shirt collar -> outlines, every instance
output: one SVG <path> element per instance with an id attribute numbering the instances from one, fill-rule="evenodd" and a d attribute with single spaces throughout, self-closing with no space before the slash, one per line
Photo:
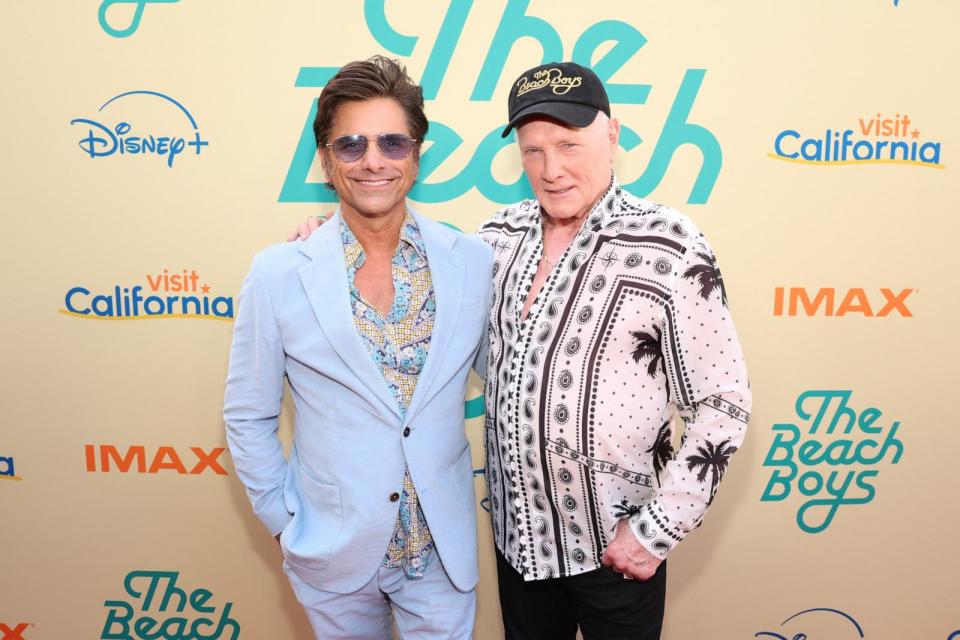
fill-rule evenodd
<path id="1" fill-rule="evenodd" d="M 341 239 L 343 244 L 346 264 L 351 267 L 359 268 L 363 264 L 365 257 L 364 249 L 341 215 L 340 224 Z M 421 258 L 426 260 L 426 250 L 417 223 L 408 210 L 401 227 L 399 249 L 406 247 L 413 250 Z"/>

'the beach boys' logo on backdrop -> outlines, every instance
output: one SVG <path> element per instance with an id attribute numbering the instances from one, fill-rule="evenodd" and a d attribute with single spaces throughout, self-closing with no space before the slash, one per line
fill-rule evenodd
<path id="1" fill-rule="evenodd" d="M 180 0 L 102 0 L 98 12 L 98 22 L 105 33 L 117 38 L 123 38 L 131 36 L 139 28 L 146 5 L 151 4 L 174 4 Z M 117 5 L 132 9 L 128 25 L 118 29 L 109 21 L 108 10 Z M 111 16 L 115 12 L 110 12 Z"/>
<path id="2" fill-rule="evenodd" d="M 651 84 L 610 82 L 611 78 L 648 42 L 641 32 L 623 20 L 601 20 L 587 27 L 570 49 L 566 49 L 558 32 L 545 18 L 527 14 L 529 0 L 508 0 L 497 28 L 489 37 L 489 44 L 469 100 L 489 103 L 500 81 L 513 82 L 513 78 L 502 78 L 504 67 L 515 43 L 521 40 L 536 40 L 543 52 L 542 58 L 526 61 L 531 66 L 568 59 L 592 69 L 605 84 L 611 104 L 645 105 L 652 88 Z M 514 134 L 500 138 L 506 108 L 505 99 L 481 141 L 465 141 L 450 124 L 431 121 L 421 159 L 418 181 L 409 195 L 418 202 L 435 203 L 453 200 L 474 188 L 494 203 L 511 203 L 533 195 L 522 171 L 513 182 L 502 183 L 491 174 L 496 154 L 514 142 Z M 700 205 L 708 200 L 722 166 L 722 148 L 713 133 L 704 126 L 688 121 L 707 71 L 686 68 L 659 136 L 652 130 L 642 137 L 621 119 L 620 145 L 628 152 L 642 143 L 655 145 L 642 175 L 623 187 L 640 196 L 649 195 L 662 181 L 676 151 L 687 145 L 699 150 L 702 161 L 687 202 Z M 454 59 L 458 43 L 467 26 L 472 0 L 450 0 L 437 36 L 431 47 L 420 81 L 426 101 L 436 100 L 446 75 L 476 73 L 460 67 L 461 61 L 472 62 L 469 55 Z M 309 110 L 279 197 L 280 202 L 335 202 L 336 196 L 320 182 L 307 182 L 317 152 L 311 124 L 316 114 L 317 91 L 312 91 Z M 363 3 L 365 24 L 378 44 L 397 57 L 411 56 L 422 38 L 399 33 L 386 21 L 385 0 L 368 0 Z M 464 143 L 473 146 L 472 158 L 453 177 L 437 182 L 429 179 Z M 296 87 L 319 89 L 338 71 L 338 67 L 302 67 L 295 82 Z M 444 101 L 464 99 L 454 95 L 444 95 Z"/>
<path id="3" fill-rule="evenodd" d="M 96 118 L 76 118 L 70 121 L 70 125 L 77 125 L 82 133 L 78 144 L 83 153 L 92 159 L 117 155 L 131 157 L 142 155 L 152 155 L 163 159 L 168 167 L 172 168 L 177 156 L 183 153 L 200 155 L 204 147 L 209 146 L 209 141 L 202 138 L 199 127 L 194 117 L 180 102 L 165 94 L 147 90 L 135 90 L 121 93 L 107 100 L 96 112 L 104 114 Z M 152 119 L 142 116 L 146 102 L 154 102 L 153 116 L 161 128 L 155 128 L 142 121 Z M 158 102 L 166 113 L 166 118 L 161 115 L 156 107 Z"/>
<path id="4" fill-rule="evenodd" d="M 813 608 L 796 613 L 782 622 L 778 631 L 762 631 L 755 633 L 755 638 L 773 638 L 777 640 L 838 640 L 862 638 L 866 638 L 862 627 L 852 616 L 840 610 L 829 608 Z"/>
<path id="5" fill-rule="evenodd" d="M 123 600 L 105 600 L 104 605 L 108 609 L 105 623 L 100 636 L 101 640 L 145 640 L 149 639 L 184 640 L 216 639 L 235 640 L 240 636 L 240 624 L 231 617 L 232 603 L 228 602 L 220 607 L 209 602 L 213 595 L 209 589 L 201 588 L 188 592 L 177 586 L 179 571 L 132 571 L 125 578 L 123 584 L 127 598 Z"/>
<path id="6" fill-rule="evenodd" d="M 926 135 L 908 115 L 897 113 L 892 115 L 878 113 L 874 115 L 858 118 L 854 126 L 836 129 L 828 127 L 821 131 L 803 132 L 793 129 L 784 129 L 774 139 L 774 151 L 768 154 L 770 158 L 807 164 L 839 165 L 844 164 L 903 164 L 939 168 L 945 168 L 941 161 L 941 143 Z"/>
<path id="7" fill-rule="evenodd" d="M 22 478 L 16 474 L 15 465 L 13 456 L 0 456 L 0 480 L 22 480 Z"/>
<path id="8" fill-rule="evenodd" d="M 103 287 L 74 286 L 67 291 L 64 298 L 64 308 L 60 309 L 60 313 L 74 317 L 99 320 L 129 320 L 167 318 L 193 318 L 231 320 L 234 315 L 234 300 L 232 296 L 216 295 L 208 284 L 202 280 L 196 270 L 183 269 L 179 271 L 164 269 L 144 275 L 145 281 L 110 285 Z"/>
<path id="9" fill-rule="evenodd" d="M 896 437 L 901 422 L 895 421 L 881 424 L 882 411 L 871 407 L 858 413 L 848 405 L 852 392 L 848 390 L 811 390 L 803 393 L 796 399 L 795 412 L 800 419 L 797 423 L 773 424 L 774 441 L 762 465 L 773 470 L 760 501 L 782 501 L 789 497 L 793 489 L 797 490 L 804 500 L 797 511 L 796 520 L 800 529 L 808 533 L 818 533 L 828 529 L 840 506 L 866 504 L 873 500 L 876 493 L 874 482 L 882 462 L 898 464 L 904 449 L 903 442 Z"/>

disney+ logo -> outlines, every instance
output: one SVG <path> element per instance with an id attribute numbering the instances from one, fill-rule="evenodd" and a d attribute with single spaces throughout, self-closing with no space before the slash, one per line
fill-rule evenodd
<path id="1" fill-rule="evenodd" d="M 164 101 L 174 106 L 183 114 L 190 129 L 185 132 L 165 132 L 161 134 L 135 132 L 132 125 L 125 119 L 110 125 L 90 118 L 76 118 L 70 121 L 70 125 L 81 125 L 86 127 L 85 135 L 79 141 L 80 148 L 91 158 L 107 157 L 116 154 L 132 156 L 144 154 L 155 155 L 165 158 L 168 167 L 172 168 L 176 157 L 190 147 L 194 149 L 194 155 L 200 155 L 203 148 L 209 146 L 209 141 L 203 139 L 196 121 L 192 114 L 179 102 L 171 97 L 155 91 L 137 90 L 122 93 L 109 99 L 98 110 L 98 114 L 112 104 L 133 96 L 146 96 Z"/>
<path id="2" fill-rule="evenodd" d="M 761 631 L 756 633 L 754 637 L 759 638 L 773 638 L 779 640 L 814 640 L 821 638 L 832 640 L 841 640 L 845 638 L 865 638 L 864 632 L 861 626 L 851 615 L 835 609 L 827 608 L 813 608 L 796 613 L 789 617 L 780 624 L 781 628 L 788 625 L 794 629 L 804 629 L 795 633 L 791 631 Z M 825 635 L 813 635 L 806 633 L 813 630 L 820 631 Z M 798 623 L 793 621 L 803 618 L 802 622 Z"/>

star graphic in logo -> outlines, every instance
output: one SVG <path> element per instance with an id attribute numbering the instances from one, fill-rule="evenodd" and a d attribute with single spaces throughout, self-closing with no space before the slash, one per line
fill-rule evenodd
<path id="1" fill-rule="evenodd" d="M 205 294 L 209 293 L 210 289 L 210 287 L 206 284 L 205 284 L 201 286 L 201 291 Z"/>
<path id="2" fill-rule="evenodd" d="M 911 133 L 911 134 L 914 139 L 918 139 L 920 134 L 920 131 L 916 129 L 914 129 Z"/>

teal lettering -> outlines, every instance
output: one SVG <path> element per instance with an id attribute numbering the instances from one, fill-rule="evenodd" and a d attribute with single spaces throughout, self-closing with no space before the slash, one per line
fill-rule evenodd
<path id="1" fill-rule="evenodd" d="M 661 182 L 676 150 L 683 145 L 692 145 L 699 148 L 704 159 L 688 199 L 689 204 L 703 204 L 707 201 L 719 175 L 722 164 L 722 150 L 716 137 L 707 129 L 700 125 L 689 123 L 688 118 L 706 72 L 702 69 L 689 69 L 686 73 L 646 170 L 635 182 L 623 186 L 629 191 L 641 196 L 649 195 Z"/>
<path id="2" fill-rule="evenodd" d="M 795 406 L 797 415 L 804 420 L 809 420 L 813 414 L 806 411 L 803 407 L 805 402 L 811 398 L 821 400 L 819 410 L 810 427 L 810 434 L 816 434 L 827 412 L 828 407 L 834 398 L 838 398 L 840 402 L 826 431 L 827 434 L 832 434 L 842 416 L 849 420 L 843 430 L 844 433 L 849 433 L 856 420 L 856 413 L 846 405 L 853 391 L 845 390 L 843 391 L 807 391 L 799 396 Z"/>
<path id="3" fill-rule="evenodd" d="M 597 22 L 583 33 L 574 46 L 572 56 L 573 61 L 594 71 L 605 86 L 610 103 L 635 104 L 645 104 L 651 88 L 650 84 L 615 84 L 607 81 L 646 44 L 647 40 L 640 31 L 625 22 L 614 20 Z M 611 41 L 616 44 L 594 65 L 592 59 L 597 48 L 602 44 Z"/>
<path id="4" fill-rule="evenodd" d="M 436 98 L 452 58 L 456 46 L 463 32 L 473 0 L 453 0 L 450 4 L 427 63 L 421 81 L 425 100 L 432 100 Z"/>
<path id="5" fill-rule="evenodd" d="M 412 36 L 403 35 L 393 29 L 386 19 L 385 8 L 385 0 L 364 0 L 363 8 L 365 20 L 371 34 L 375 40 L 389 51 L 400 56 L 408 56 L 412 54 L 419 38 Z"/>
<path id="6" fill-rule="evenodd" d="M 104 606 L 112 608 L 107 615 L 107 619 L 100 636 L 101 640 L 130 640 L 130 631 L 129 622 L 133 616 L 133 610 L 131 606 L 125 602 L 121 601 L 105 601 Z M 124 615 L 119 615 L 122 610 Z"/>
<path id="7" fill-rule="evenodd" d="M 470 101 L 489 101 L 498 82 L 510 51 L 517 40 L 524 37 L 529 37 L 538 41 L 543 49 L 542 64 L 552 61 L 560 61 L 563 57 L 562 41 L 554 28 L 542 18 L 525 15 L 530 0 L 509 0 L 488 51 L 473 91 L 470 97 Z"/>
<path id="8" fill-rule="evenodd" d="M 857 476 L 857 485 L 862 488 L 866 488 L 861 482 L 864 478 L 877 476 L 878 471 L 872 470 L 858 473 L 851 471 L 847 473 L 840 484 L 836 482 L 841 473 L 835 471 L 831 472 L 825 486 L 830 497 L 806 501 L 797 512 L 796 520 L 799 527 L 807 533 L 818 533 L 828 528 L 840 506 L 845 505 L 864 504 L 872 500 L 874 494 L 873 487 L 868 487 L 866 495 L 858 498 L 849 498 L 845 496 L 853 478 Z M 807 516 L 811 510 L 820 507 L 827 507 L 827 510 L 819 524 L 811 522 Z"/>

